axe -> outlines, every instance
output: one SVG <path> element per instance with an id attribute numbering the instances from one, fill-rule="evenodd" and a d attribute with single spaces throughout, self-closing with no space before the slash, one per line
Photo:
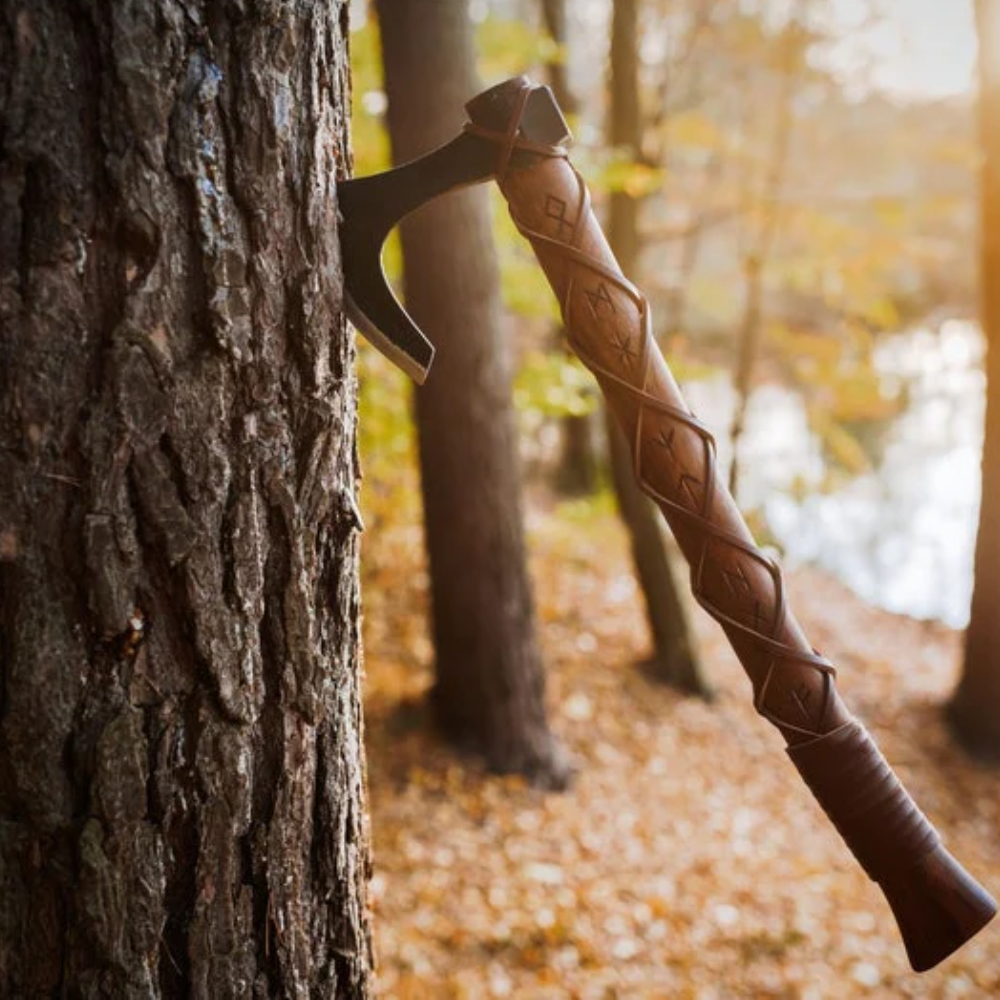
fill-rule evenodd
<path id="1" fill-rule="evenodd" d="M 356 327 L 420 384 L 433 360 L 434 348 L 395 299 L 382 272 L 381 249 L 387 234 L 404 216 L 427 201 L 459 187 L 495 179 L 508 202 L 513 221 L 532 246 L 560 304 L 569 344 L 595 377 L 631 446 L 638 485 L 657 502 L 690 566 L 692 594 L 723 629 L 752 683 L 755 709 L 781 731 L 789 757 L 867 874 L 881 886 L 897 922 L 913 969 L 923 972 L 940 962 L 978 932 L 996 913 L 996 902 L 945 849 L 938 834 L 898 780 L 863 725 L 851 715 L 836 691 L 834 666 L 811 647 L 788 606 L 780 567 L 760 550 L 717 473 L 715 439 L 689 410 L 653 337 L 648 300 L 621 272 L 591 208 L 589 190 L 567 157 L 568 128 L 549 89 L 518 76 L 486 91 L 466 104 L 468 123 L 456 138 L 426 156 L 382 174 L 343 182 L 338 190 L 347 310 Z"/>

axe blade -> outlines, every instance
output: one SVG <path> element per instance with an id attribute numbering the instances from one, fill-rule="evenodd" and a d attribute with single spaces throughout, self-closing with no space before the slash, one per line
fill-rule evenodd
<path id="1" fill-rule="evenodd" d="M 370 310 L 380 317 L 378 324 L 358 305 L 353 296 L 345 273 L 345 308 L 351 323 L 381 352 L 419 385 L 424 384 L 434 357 L 435 349 L 391 293 L 379 260 L 380 282 L 373 282 L 367 291 L 365 300 Z"/>
<path id="2" fill-rule="evenodd" d="M 407 215 L 439 195 L 493 178 L 501 145 L 495 137 L 464 131 L 453 140 L 422 157 L 383 173 L 341 182 L 338 186 L 339 231 L 342 255 L 346 311 L 353 325 L 374 345 L 420 385 L 426 380 L 435 352 L 433 345 L 396 299 L 385 277 L 381 258 L 383 245 L 390 231 Z M 509 94 L 532 88 L 519 123 L 519 134 L 532 141 L 554 144 L 569 138 L 569 130 L 549 89 L 532 85 L 522 76 L 495 86 L 469 102 L 496 116 L 510 107 Z M 496 120 L 497 131 L 501 134 L 508 122 Z"/>

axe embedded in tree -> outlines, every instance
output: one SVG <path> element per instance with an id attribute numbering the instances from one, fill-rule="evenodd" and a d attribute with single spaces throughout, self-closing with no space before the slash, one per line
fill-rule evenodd
<path id="1" fill-rule="evenodd" d="M 343 259 L 349 314 L 361 331 L 417 381 L 423 383 L 433 358 L 433 348 L 395 299 L 382 272 L 380 256 L 384 239 L 400 219 L 426 201 L 461 186 L 496 178 L 520 231 L 530 241 L 560 303 L 570 345 L 595 376 L 631 445 L 637 482 L 658 504 L 690 566 L 693 595 L 723 628 L 752 683 L 756 709 L 782 732 L 792 761 L 869 876 L 880 884 L 898 922 L 912 967 L 919 971 L 933 967 L 977 933 L 996 913 L 996 903 L 945 849 L 938 835 L 895 776 L 862 724 L 851 716 L 835 689 L 835 668 L 810 646 L 786 603 L 781 570 L 756 544 L 716 471 L 714 438 L 689 410 L 652 335 L 649 306 L 643 294 L 623 276 L 594 215 L 585 183 L 569 162 L 564 145 L 570 134 L 550 91 L 520 77 L 487 90 L 465 106 L 470 119 L 460 136 L 426 156 L 382 175 L 344 182 L 339 189 Z"/>

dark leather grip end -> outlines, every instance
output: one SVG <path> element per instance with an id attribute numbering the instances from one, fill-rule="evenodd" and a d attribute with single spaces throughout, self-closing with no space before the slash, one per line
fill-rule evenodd
<path id="1" fill-rule="evenodd" d="M 884 880 L 880 883 L 898 924 L 911 966 L 917 973 L 929 970 L 951 955 L 973 937 L 997 914 L 997 902 L 955 859 L 940 842 L 930 853 L 926 855 L 903 877 Z"/>
<path id="2" fill-rule="evenodd" d="M 863 726 L 854 720 L 820 738 L 786 749 L 791 759 L 851 850 L 873 880 L 880 884 L 897 920 L 912 967 L 922 972 L 936 965 L 977 933 L 996 914 L 996 902 L 955 860 L 941 844 L 939 836 L 910 797 Z"/>

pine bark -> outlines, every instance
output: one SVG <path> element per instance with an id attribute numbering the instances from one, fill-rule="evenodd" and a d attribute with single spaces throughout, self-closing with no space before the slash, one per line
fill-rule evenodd
<path id="1" fill-rule="evenodd" d="M 1000 761 L 1000 557 L 1000 4 L 995 0 L 977 0 L 977 20 L 980 43 L 979 78 L 980 82 L 979 115 L 981 141 L 984 154 L 981 178 L 981 320 L 987 344 L 986 380 L 987 392 L 982 477 L 982 498 L 975 556 L 973 596 L 961 679 L 947 711 L 956 737 L 974 754 L 986 760 Z"/>
<path id="2" fill-rule="evenodd" d="M 7 997 L 369 997 L 372 951 L 365 899 L 369 860 L 359 684 L 354 349 L 342 320 L 335 180 L 346 166 L 346 3 L 0 0 L 0 670 L 0 995 Z"/>
<path id="3" fill-rule="evenodd" d="M 532 593 L 526 565 L 520 471 L 511 388 L 511 359 L 501 307 L 498 270 L 485 188 L 450 193 L 406 219 L 401 229 L 407 309 L 434 342 L 438 352 L 428 382 L 415 393 L 426 543 L 429 558 L 436 673 L 432 702 L 441 729 L 456 745 L 482 756 L 497 771 L 525 774 L 540 786 L 562 787 L 569 778 L 568 762 L 546 719 L 544 670 L 537 639 Z M 481 89 L 475 69 L 471 24 L 466 0 L 425 4 L 415 0 L 384 0 L 379 4 L 390 135 L 395 162 L 407 161 L 454 137 L 464 121 L 463 105 Z"/>
<path id="4" fill-rule="evenodd" d="M 653 647 L 649 668 L 655 677 L 686 692 L 708 697 L 711 693 L 694 640 L 693 633 L 664 537 L 660 514 L 636 483 L 631 451 L 614 418 L 606 412 L 606 422 L 614 487 L 619 509 L 629 535 L 635 569 L 643 595 Z M 613 8 L 608 136 L 610 143 L 636 161 L 641 156 L 641 124 L 638 77 L 638 0 L 616 0 Z M 624 274 L 634 279 L 639 259 L 638 200 L 622 190 L 611 194 L 608 221 L 608 240 Z"/>

